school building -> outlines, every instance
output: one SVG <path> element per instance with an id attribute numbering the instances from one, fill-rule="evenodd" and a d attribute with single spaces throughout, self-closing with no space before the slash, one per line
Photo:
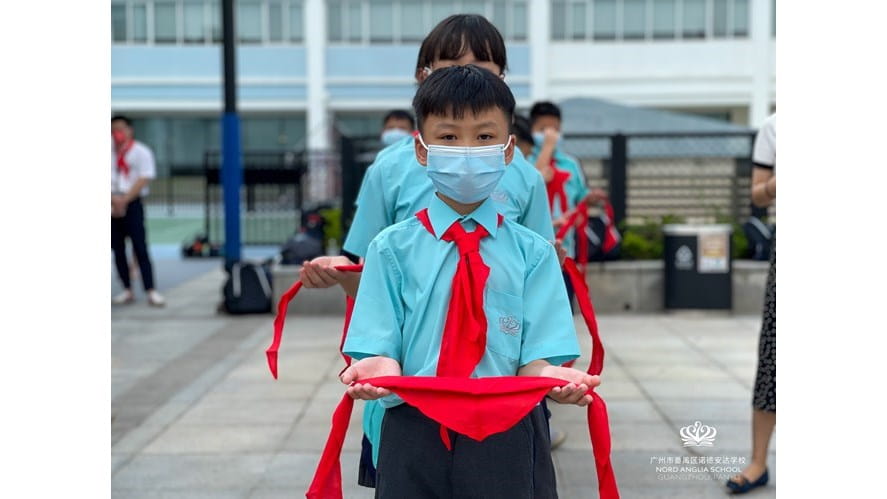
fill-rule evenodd
<path id="1" fill-rule="evenodd" d="M 330 150 L 335 130 L 350 135 L 377 135 L 383 113 L 394 108 L 408 108 L 415 90 L 414 72 L 419 43 L 433 26 L 451 13 L 482 13 L 500 29 L 508 46 L 507 80 L 523 110 L 536 101 L 591 97 L 621 104 L 691 113 L 756 128 L 775 107 L 775 0 L 236 0 L 237 66 L 244 150 Z M 222 99 L 221 1 L 217 0 L 112 0 L 112 111 L 132 115 L 139 137 L 154 148 L 161 175 L 172 166 L 200 166 L 206 150 L 219 148 Z"/>

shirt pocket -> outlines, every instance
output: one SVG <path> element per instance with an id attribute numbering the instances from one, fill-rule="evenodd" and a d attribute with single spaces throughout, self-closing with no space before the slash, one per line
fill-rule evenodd
<path id="1" fill-rule="evenodd" d="M 503 292 L 487 289 L 485 295 L 485 306 L 487 313 L 488 330 L 487 335 L 487 349 L 499 355 L 515 361 L 520 360 L 523 326 L 522 298 Z"/>

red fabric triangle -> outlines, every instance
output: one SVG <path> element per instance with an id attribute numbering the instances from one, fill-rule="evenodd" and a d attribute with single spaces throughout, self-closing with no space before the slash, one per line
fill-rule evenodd
<path id="1" fill-rule="evenodd" d="M 565 385 L 563 380 L 541 377 L 446 378 L 434 377 L 399 377 L 367 378 L 359 382 L 390 389 L 430 418 L 449 428 L 480 441 L 493 434 L 509 429 L 528 413 L 552 387 Z M 306 494 L 307 499 L 342 499 L 340 456 L 354 401 L 346 394 L 340 402 L 333 415 L 331 431 L 313 479 Z M 593 449 L 601 499 L 619 499 L 619 494 L 610 458 L 610 437 L 606 405 L 596 393 L 590 391 L 594 401 L 588 407 L 588 427 Z"/>
<path id="2" fill-rule="evenodd" d="M 571 175 L 568 171 L 562 170 L 555 167 L 555 160 L 552 158 L 550 165 L 554 173 L 552 177 L 546 184 L 546 188 L 548 195 L 550 211 L 553 211 L 554 203 L 557 198 L 561 212 L 566 212 L 567 208 L 567 198 L 565 190 L 565 185 Z"/>

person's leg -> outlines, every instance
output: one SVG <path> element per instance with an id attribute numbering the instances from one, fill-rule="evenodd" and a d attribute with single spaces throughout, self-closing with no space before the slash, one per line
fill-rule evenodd
<path id="1" fill-rule="evenodd" d="M 542 439 L 547 440 L 544 434 L 547 426 L 542 406 L 537 406 L 515 426 L 504 432 L 492 435 L 480 442 L 459 434 L 453 442 L 453 499 L 545 499 L 557 497 L 554 485 L 554 471 L 550 459 L 550 446 L 547 442 L 539 448 L 537 444 L 537 432 L 543 432 Z M 551 471 L 540 475 L 539 471 Z M 544 466 L 546 459 L 550 467 Z M 541 482 L 537 488 L 536 481 Z"/>
<path id="2" fill-rule="evenodd" d="M 145 291 L 150 294 L 154 289 L 154 277 L 146 240 L 146 232 L 144 224 L 144 212 L 143 205 L 140 199 L 137 199 L 128 205 L 125 218 L 130 239 L 132 243 L 133 249 L 139 264 L 141 277 Z"/>
<path id="3" fill-rule="evenodd" d="M 775 352 L 776 347 L 775 328 L 775 238 L 771 250 L 771 263 L 768 278 L 759 344 L 759 356 L 753 397 L 752 430 L 752 458 L 748 466 L 738 475 L 729 479 L 728 487 L 733 488 L 744 485 L 748 482 L 754 482 L 761 478 L 767 469 L 767 456 L 770 440 L 776 424 L 776 381 Z"/>
<path id="4" fill-rule="evenodd" d="M 767 457 L 769 445 L 776 421 L 776 412 L 754 409 L 752 416 L 752 456 L 750 464 L 743 470 L 742 474 L 749 480 L 753 482 L 759 478 L 767 468 Z"/>
<path id="5" fill-rule="evenodd" d="M 407 498 L 448 499 L 453 496 L 450 480 L 450 473 L 453 457 L 440 439 L 440 424 L 423 415 L 417 408 L 403 404 L 386 410 L 382 425 L 376 474 L 376 499 L 400 499 Z M 450 432 L 451 438 L 455 438 L 455 434 Z"/>
<path id="6" fill-rule="evenodd" d="M 130 290 L 131 284 L 128 264 L 126 254 L 126 232 L 124 218 L 115 218 L 111 217 L 111 246 L 114 254 L 115 262 L 115 267 L 119 278 L 125 290 Z"/>

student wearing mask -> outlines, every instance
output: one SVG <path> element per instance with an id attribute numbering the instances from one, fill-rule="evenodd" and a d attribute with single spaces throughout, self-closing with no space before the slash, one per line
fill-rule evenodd
<path id="1" fill-rule="evenodd" d="M 386 408 L 384 422 L 370 432 L 378 434 L 377 498 L 433 497 L 465 497 L 506 498 L 557 497 L 546 417 L 539 404 L 513 427 L 480 442 L 445 428 L 388 390 L 356 381 L 377 376 L 434 376 L 456 378 L 503 376 L 538 376 L 563 380 L 564 384 L 549 391 L 548 396 L 560 403 L 584 406 L 592 402 L 587 390 L 599 384 L 601 378 L 560 365 L 579 356 L 578 344 L 556 252 L 548 240 L 496 211 L 502 205 L 491 198 L 516 155 L 510 128 L 515 101 L 507 86 L 492 73 L 472 65 L 435 70 L 413 98 L 420 134 L 411 142 L 416 161 L 425 168 L 434 192 L 423 209 L 376 235 L 366 251 L 366 264 L 343 352 L 356 360 L 341 376 L 352 398 L 378 401 Z"/>
<path id="2" fill-rule="evenodd" d="M 416 212 L 426 207 L 434 196 L 435 188 L 424 167 L 417 161 L 413 137 L 406 137 L 380 151 L 364 177 L 357 201 L 357 210 L 343 246 L 344 251 L 361 258 L 366 256 L 371 241 L 387 227 L 415 216 Z M 457 14 L 444 19 L 424 39 L 417 58 L 415 77 L 420 86 L 434 72 L 448 67 L 472 64 L 504 80 L 507 64 L 505 42 L 496 27 L 482 16 L 471 14 Z M 540 173 L 516 150 L 514 157 L 489 197 L 497 212 L 539 234 L 548 242 L 554 239 L 545 186 Z M 348 296 L 356 296 L 362 273 L 338 271 L 333 267 L 353 263 L 345 256 L 323 256 L 303 264 L 300 279 L 306 288 L 340 285 Z M 364 410 L 365 437 L 358 483 L 372 487 L 375 481 L 374 463 L 378 458 L 378 449 L 372 446 L 379 441 L 379 431 L 385 411 L 378 403 L 366 403 Z"/>
<path id="3" fill-rule="evenodd" d="M 406 137 L 410 136 L 414 133 L 415 125 L 412 115 L 408 111 L 402 110 L 392 110 L 387 113 L 383 119 L 383 125 L 380 140 L 386 147 L 395 143 Z"/>

